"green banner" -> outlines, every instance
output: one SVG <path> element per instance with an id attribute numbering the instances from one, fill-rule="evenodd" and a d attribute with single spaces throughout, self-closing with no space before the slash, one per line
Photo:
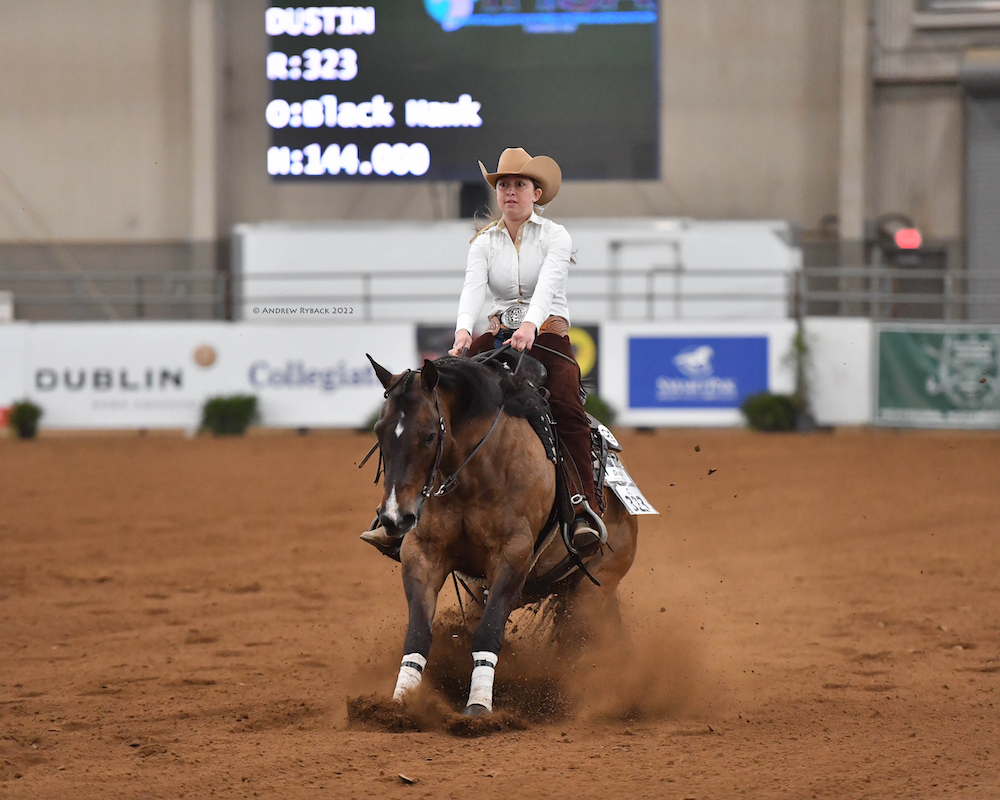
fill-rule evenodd
<path id="1" fill-rule="evenodd" d="M 878 349 L 877 396 L 874 421 L 878 424 L 936 427 L 1000 427 L 1000 326 L 945 325 L 895 326 L 876 326 Z"/>

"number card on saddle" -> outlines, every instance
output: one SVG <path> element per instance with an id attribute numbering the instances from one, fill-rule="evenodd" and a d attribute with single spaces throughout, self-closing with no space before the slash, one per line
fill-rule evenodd
<path id="1" fill-rule="evenodd" d="M 626 470 L 617 454 L 623 449 L 611 431 L 588 413 L 591 431 L 591 447 L 593 459 L 595 488 L 602 514 L 606 511 L 604 493 L 605 484 L 615 493 L 630 515 L 659 514 L 656 510 L 646 499 Z"/>

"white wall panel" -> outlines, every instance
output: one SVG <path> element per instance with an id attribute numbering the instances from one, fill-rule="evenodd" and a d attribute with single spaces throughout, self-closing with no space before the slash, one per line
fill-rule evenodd
<path id="1" fill-rule="evenodd" d="M 820 425 L 860 425 L 871 424 L 873 418 L 872 399 L 872 322 L 867 319 L 810 317 L 805 324 L 809 368 L 807 377 L 812 411 Z"/>
<path id="2" fill-rule="evenodd" d="M 783 318 L 789 314 L 790 274 L 802 265 L 802 251 L 794 244 L 791 227 L 782 221 L 708 222 L 680 219 L 565 219 L 574 244 L 575 264 L 570 268 L 568 290 L 572 322 L 591 323 L 609 319 L 686 319 Z M 249 321 L 287 320 L 289 316 L 303 318 L 306 308 L 338 309 L 337 322 L 365 321 L 369 307 L 358 299 L 368 290 L 373 298 L 372 319 L 380 322 L 396 319 L 452 324 L 455 319 L 473 227 L 470 222 L 367 222 L 308 224 L 277 223 L 239 226 L 235 233 L 242 318 Z M 443 271 L 445 275 L 412 277 L 402 274 L 380 278 L 380 272 Z M 323 279 L 283 277 L 294 273 L 324 273 Z M 481 314 L 482 328 L 491 305 L 488 297 Z M 651 286 L 660 296 L 652 302 L 647 296 Z M 314 321 L 331 321 L 329 316 L 313 315 Z M 368 285 L 357 272 L 371 275 Z"/>
<path id="3" fill-rule="evenodd" d="M 0 325 L 0 407 L 8 407 L 14 402 L 22 400 L 27 396 L 26 375 L 26 358 L 29 326 L 25 323 L 10 323 Z"/>

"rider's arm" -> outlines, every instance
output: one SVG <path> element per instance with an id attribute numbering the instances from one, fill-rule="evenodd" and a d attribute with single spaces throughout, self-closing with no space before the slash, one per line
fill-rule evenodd
<path id="1" fill-rule="evenodd" d="M 486 295 L 488 283 L 487 243 L 488 237 L 480 235 L 471 244 L 468 257 L 465 280 L 459 304 L 456 327 L 456 331 L 465 330 L 471 333 L 482 309 Z"/>
<path id="2" fill-rule="evenodd" d="M 566 286 L 572 250 L 572 243 L 570 235 L 561 225 L 553 224 L 543 234 L 540 244 L 546 254 L 535 287 L 525 321 L 534 324 L 536 331 L 548 317 L 553 299 L 557 292 Z"/>

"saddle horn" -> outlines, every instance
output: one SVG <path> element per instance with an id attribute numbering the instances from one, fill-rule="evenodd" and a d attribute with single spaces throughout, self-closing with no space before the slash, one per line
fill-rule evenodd
<path id="1" fill-rule="evenodd" d="M 376 362 L 371 356 L 372 355 L 366 353 L 366 355 L 373 367 L 377 377 L 384 389 L 388 390 L 392 382 L 393 376 L 391 372 Z"/>
<path id="2" fill-rule="evenodd" d="M 433 391 L 437 384 L 439 375 L 437 369 L 430 360 L 425 359 L 420 373 L 421 383 L 424 389 L 429 393 Z"/>

